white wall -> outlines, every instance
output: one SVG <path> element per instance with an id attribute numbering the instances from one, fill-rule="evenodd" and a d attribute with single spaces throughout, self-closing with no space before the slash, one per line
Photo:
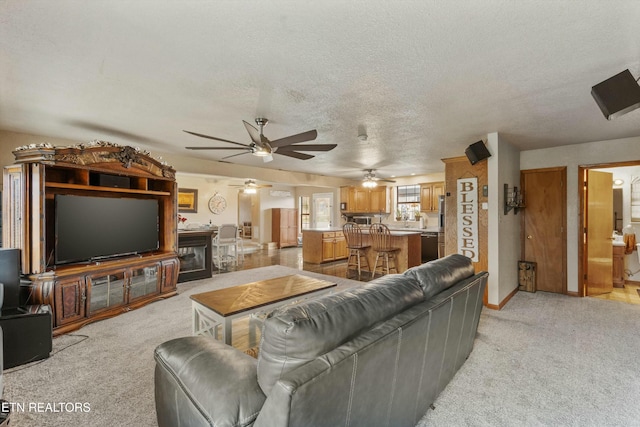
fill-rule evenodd
<path id="1" fill-rule="evenodd" d="M 640 161 L 640 137 L 634 137 L 615 140 L 594 142 L 544 149 L 526 151 L 520 152 L 520 168 L 524 170 L 555 167 L 567 167 L 567 291 L 572 292 L 578 292 L 578 263 L 579 217 L 580 213 L 578 193 L 580 186 L 578 176 L 578 165 L 593 165 L 607 163 L 634 161 Z M 603 122 L 603 125 L 611 125 L 615 122 Z"/>
<path id="2" fill-rule="evenodd" d="M 214 225 L 218 226 L 222 224 L 231 223 L 236 224 L 238 217 L 238 189 L 234 187 L 230 187 L 230 181 L 225 179 L 215 179 L 201 175 L 195 175 L 176 172 L 176 179 L 179 188 L 198 189 L 198 194 L 197 213 L 180 213 L 180 215 L 187 218 L 186 226 L 194 226 L 197 224 L 208 225 L 210 221 Z M 208 201 L 216 192 L 226 199 L 227 205 L 226 209 L 220 214 L 213 214 L 208 207 Z"/>
<path id="3" fill-rule="evenodd" d="M 514 214 L 513 210 L 505 215 L 504 210 L 504 183 L 511 187 L 520 185 L 520 151 L 495 132 L 487 135 L 487 146 L 492 155 L 488 160 L 488 236 L 490 236 L 488 240 L 488 270 L 490 274 L 488 281 L 488 303 L 497 307 L 518 285 L 518 271 L 517 264 L 520 254 L 520 216 Z"/>

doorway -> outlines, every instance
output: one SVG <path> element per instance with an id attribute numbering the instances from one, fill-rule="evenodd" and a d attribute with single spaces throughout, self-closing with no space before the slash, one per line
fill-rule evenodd
<path id="1" fill-rule="evenodd" d="M 579 295 L 630 303 L 640 304 L 640 259 L 637 249 L 632 246 L 622 248 L 614 246 L 623 244 L 623 234 L 633 234 L 633 238 L 640 230 L 640 217 L 637 218 L 635 205 L 640 204 L 640 193 L 633 191 L 632 181 L 640 176 L 640 160 L 633 161 L 580 166 L 578 172 L 579 182 L 586 183 L 579 193 L 580 219 L 580 230 L 587 231 L 579 234 L 578 250 L 579 266 L 579 277 L 584 278 L 579 283 Z M 599 217 L 606 217 L 609 222 L 601 232 L 594 232 L 591 228 L 590 211 L 590 201 L 594 200 L 593 188 L 589 184 L 589 176 L 593 173 L 608 175 L 608 189 L 594 191 L 606 193 L 607 202 L 599 195 L 595 195 L 595 200 L 601 199 L 607 211 L 594 216 Z M 593 287 L 592 278 L 602 274 L 602 259 L 594 258 L 592 251 L 599 245 L 605 246 L 608 256 L 606 261 L 612 265 L 611 275 L 613 284 L 604 291 L 598 286 Z"/>
<path id="2" fill-rule="evenodd" d="M 332 213 L 333 201 L 333 193 L 313 193 L 312 198 L 311 220 L 312 228 L 330 228 L 333 223 Z"/>
<path id="3" fill-rule="evenodd" d="M 258 195 L 238 191 L 238 226 L 243 240 L 252 240 L 254 236 L 253 229 L 254 229 L 253 212 L 253 208 L 256 204 L 255 201 Z"/>

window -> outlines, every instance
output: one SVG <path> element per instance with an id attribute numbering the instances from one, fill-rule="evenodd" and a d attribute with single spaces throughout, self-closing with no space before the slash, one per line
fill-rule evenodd
<path id="1" fill-rule="evenodd" d="M 299 198 L 300 206 L 300 210 L 299 208 L 300 216 L 300 223 L 301 229 L 310 229 L 310 196 L 303 196 Z"/>
<path id="2" fill-rule="evenodd" d="M 396 215 L 395 213 L 396 220 L 416 220 L 415 216 L 420 210 L 420 194 L 421 192 L 420 185 L 409 185 L 405 186 L 397 186 L 396 189 Z"/>

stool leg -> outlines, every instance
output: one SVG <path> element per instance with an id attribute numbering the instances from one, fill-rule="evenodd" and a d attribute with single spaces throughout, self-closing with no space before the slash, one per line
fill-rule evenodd
<path id="1" fill-rule="evenodd" d="M 377 252 L 375 261 L 374 265 L 374 269 L 373 267 L 372 272 L 371 278 L 373 278 L 375 277 L 375 273 L 377 268 L 378 258 L 379 260 L 380 253 L 378 253 Z"/>

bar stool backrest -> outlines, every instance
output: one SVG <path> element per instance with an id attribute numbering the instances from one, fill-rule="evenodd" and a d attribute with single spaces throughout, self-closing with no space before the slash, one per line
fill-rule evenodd
<path id="1" fill-rule="evenodd" d="M 347 244 L 348 248 L 356 248 L 362 246 L 362 234 L 360 226 L 356 223 L 352 222 L 348 222 L 343 225 L 343 233 L 345 237 Z"/>
<path id="2" fill-rule="evenodd" d="M 376 251 L 381 251 L 389 249 L 391 246 L 391 236 L 389 228 L 385 224 L 379 223 L 375 223 L 370 226 L 370 233 L 372 244 L 372 248 Z"/>
<path id="3" fill-rule="evenodd" d="M 223 224 L 218 228 L 218 233 L 216 237 L 219 243 L 232 243 L 236 241 L 237 235 L 237 226 L 234 224 Z"/>

